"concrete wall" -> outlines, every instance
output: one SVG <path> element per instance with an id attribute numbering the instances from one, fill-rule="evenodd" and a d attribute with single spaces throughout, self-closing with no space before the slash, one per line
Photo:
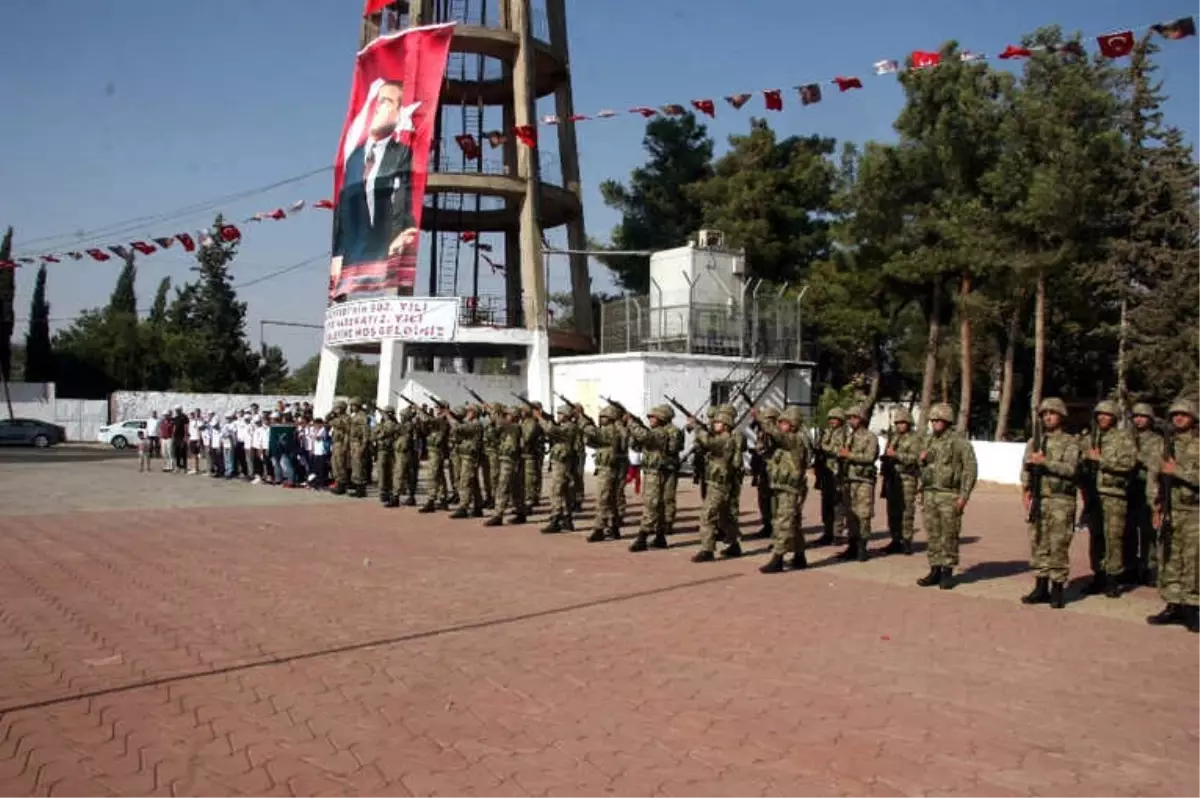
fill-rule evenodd
<path id="1" fill-rule="evenodd" d="M 428 402 L 431 395 L 456 406 L 474 401 L 466 389 L 471 388 L 487 401 L 511 404 L 516 401 L 512 394 L 525 395 L 526 377 L 519 375 L 480 375 L 439 372 L 410 372 L 401 393 L 416 403 Z M 391 403 L 399 410 L 403 400 L 397 399 Z"/>
<path id="2" fill-rule="evenodd" d="M 262 407 L 273 407 L 279 399 L 289 404 L 313 400 L 311 396 L 187 393 L 183 392 L 119 391 L 110 395 L 111 418 L 113 422 L 150 417 L 151 411 L 163 412 L 181 405 L 187 413 L 196 408 L 222 415 L 229 411 L 239 411 L 255 403 Z"/>
<path id="3" fill-rule="evenodd" d="M 9 386 L 9 395 L 12 401 L 14 417 L 40 420 L 56 424 L 65 428 L 68 441 L 95 441 L 99 428 L 108 422 L 108 403 L 104 400 L 61 399 L 56 396 L 56 386 L 52 383 L 37 383 L 11 382 Z"/>

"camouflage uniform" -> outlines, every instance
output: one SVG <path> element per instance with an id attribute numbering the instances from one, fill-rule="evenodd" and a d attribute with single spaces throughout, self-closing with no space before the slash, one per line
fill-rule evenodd
<path id="1" fill-rule="evenodd" d="M 931 569 L 929 575 L 917 583 L 926 586 L 936 584 L 943 589 L 952 588 L 954 568 L 959 564 L 959 541 L 961 533 L 963 512 L 977 481 L 977 462 L 972 444 L 968 439 L 948 427 L 938 433 L 936 426 L 925 440 L 920 457 L 924 523 L 928 549 L 927 554 Z M 948 425 L 954 423 L 954 411 L 948 404 L 938 404 L 931 409 L 930 420 L 943 422 Z M 964 505 L 962 509 L 957 506 L 960 500 Z"/>
<path id="2" fill-rule="evenodd" d="M 748 448 L 745 433 L 740 429 L 730 427 L 736 450 L 733 455 L 727 504 L 727 523 L 736 529 L 740 529 L 740 505 L 743 485 L 745 481 L 747 454 Z M 720 409 L 729 415 L 736 423 L 738 416 L 736 408 L 731 405 L 721 405 Z"/>
<path id="3" fill-rule="evenodd" d="M 1036 464 L 1029 462 L 1035 450 L 1032 438 L 1026 445 L 1023 461 L 1022 485 L 1029 501 L 1031 471 L 1040 471 L 1040 512 L 1037 521 L 1030 525 L 1031 561 L 1036 580 L 1034 590 L 1021 600 L 1028 605 L 1049 602 L 1054 608 L 1064 607 L 1063 591 L 1069 578 L 1069 552 L 1076 517 L 1077 479 L 1081 455 L 1077 438 L 1060 428 L 1046 431 L 1043 439 L 1044 463 Z M 1065 419 L 1066 407 L 1060 398 L 1051 397 L 1043 400 L 1039 408 L 1039 414 L 1054 413 Z"/>
<path id="4" fill-rule="evenodd" d="M 498 456 L 500 416 L 493 407 L 489 412 L 488 422 L 483 428 L 483 454 L 481 458 L 481 488 L 483 495 L 484 508 L 494 508 L 497 482 L 499 474 L 499 454 Z M 503 404 L 498 407 L 503 408 Z"/>
<path id="5" fill-rule="evenodd" d="M 570 499 L 571 481 L 573 477 L 574 459 L 573 450 L 577 433 L 576 426 L 571 419 L 571 411 L 563 406 L 559 411 L 559 419 L 557 423 L 543 417 L 540 421 L 546 439 L 550 445 L 549 455 L 551 472 L 549 487 L 550 517 L 546 526 L 542 529 L 543 533 L 554 533 L 574 529 Z"/>
<path id="6" fill-rule="evenodd" d="M 331 459 L 331 469 L 334 482 L 332 492 L 340 495 L 346 493 L 350 478 L 350 463 L 349 428 L 346 402 L 338 401 L 333 405 L 333 410 L 328 419 L 328 425 L 332 434 Z"/>
<path id="7" fill-rule="evenodd" d="M 350 450 L 350 464 L 351 468 L 350 481 L 355 497 L 362 498 L 366 496 L 366 487 L 369 480 L 369 461 L 370 425 L 361 399 L 353 399 L 350 404 L 354 411 L 348 423 Z"/>
<path id="8" fill-rule="evenodd" d="M 392 488 L 394 481 L 395 453 L 395 442 L 401 428 L 395 419 L 395 408 L 389 405 L 382 408 L 383 418 L 375 427 L 371 436 L 377 455 L 379 494 L 380 502 L 388 506 L 394 506 Z"/>
<path id="9" fill-rule="evenodd" d="M 418 428 L 416 412 L 412 407 L 408 407 L 401 413 L 394 445 L 395 464 L 392 486 L 392 506 L 399 506 L 401 496 L 405 496 L 404 503 L 408 506 L 414 506 L 417 478 L 417 471 L 419 467 L 419 452 L 417 444 L 417 432 Z"/>
<path id="10" fill-rule="evenodd" d="M 842 559 L 857 559 L 862 562 L 868 558 L 868 547 L 871 531 L 871 520 L 873 516 L 876 473 L 876 463 L 879 453 L 878 439 L 865 425 L 867 420 L 866 409 L 857 407 L 847 411 L 847 418 L 857 418 L 862 426 L 850 430 L 843 438 L 842 447 L 839 451 L 839 471 L 843 473 L 842 486 L 849 530 L 849 547 L 838 556 Z M 844 457 L 840 451 L 848 452 Z"/>
<path id="11" fill-rule="evenodd" d="M 526 505 L 526 512 L 530 512 L 541 501 L 541 469 L 544 465 L 545 447 L 545 437 L 541 424 L 533 417 L 532 412 L 524 413 L 520 423 L 522 435 L 521 445 L 522 457 L 522 475 Z"/>
<path id="12" fill-rule="evenodd" d="M 1158 556 L 1157 535 L 1154 527 L 1151 507 L 1147 499 L 1148 491 L 1148 475 L 1162 457 L 1163 437 L 1153 426 L 1155 415 L 1152 407 L 1144 402 L 1133 405 L 1132 412 L 1135 423 L 1131 431 L 1138 454 L 1138 464 L 1131 475 L 1127 513 L 1126 567 L 1134 581 L 1147 585 L 1157 584 Z M 1145 429 L 1139 428 L 1138 423 L 1146 424 Z"/>
<path id="13" fill-rule="evenodd" d="M 1153 624 L 1183 623 L 1193 633 L 1200 632 L 1200 576 L 1198 560 L 1200 556 L 1200 438 L 1197 434 L 1197 410 L 1194 401 L 1179 399 L 1167 411 L 1173 427 L 1174 439 L 1164 447 L 1164 454 L 1155 465 L 1148 482 L 1148 500 L 1158 513 L 1163 509 L 1160 484 L 1161 468 L 1172 445 L 1175 466 L 1170 489 L 1170 528 L 1161 541 L 1162 557 L 1158 582 L 1160 593 L 1167 606 L 1163 611 L 1146 619 Z M 1175 425 L 1175 418 L 1181 415 L 1190 418 L 1190 426 L 1183 432 Z"/>
<path id="14" fill-rule="evenodd" d="M 777 573 L 784 569 L 784 554 L 793 553 L 791 567 L 799 570 L 807 567 L 802 526 L 801 510 L 807 490 L 806 471 L 809 459 L 808 439 L 803 430 L 803 419 L 798 408 L 792 407 L 777 417 L 779 422 L 760 429 L 760 437 L 770 437 L 770 458 L 767 464 L 769 480 L 774 496 L 774 517 L 772 559 L 760 568 L 761 573 Z"/>
<path id="15" fill-rule="evenodd" d="M 446 508 L 447 498 L 445 484 L 445 461 L 449 443 L 450 423 L 446 409 L 438 408 L 435 414 L 427 414 L 422 424 L 422 430 L 427 444 L 429 491 L 426 502 L 419 511 L 427 513 L 435 511 L 439 507 Z"/>
<path id="16" fill-rule="evenodd" d="M 587 541 L 599 542 L 608 537 L 615 539 L 620 537 L 617 514 L 616 493 L 617 480 L 624 478 L 624 473 L 618 471 L 617 451 L 624 448 L 625 443 L 620 428 L 615 422 L 618 412 L 613 406 L 606 406 L 599 413 L 599 426 L 592 423 L 591 419 L 584 418 L 583 434 L 585 443 L 595 449 L 595 462 L 597 481 L 597 496 L 593 530 Z"/>
<path id="17" fill-rule="evenodd" d="M 456 492 L 461 502 L 452 515 L 455 519 L 482 514 L 482 501 L 478 479 L 479 473 L 479 457 L 482 452 L 483 425 L 479 422 L 475 408 L 468 407 L 461 422 L 455 423 L 451 430 L 452 450 L 458 461 L 458 483 Z"/>
<path id="18" fill-rule="evenodd" d="M 849 429 L 845 426 L 845 413 L 839 408 L 833 408 L 827 416 L 830 421 L 838 421 L 837 425 L 831 424 L 822 432 L 817 448 L 824 454 L 825 470 L 819 487 L 822 493 L 821 508 L 823 535 L 817 543 L 821 545 L 828 545 L 844 537 L 846 530 L 846 519 L 841 480 L 837 472 L 838 452 L 844 444 Z"/>
<path id="19" fill-rule="evenodd" d="M 704 452 L 706 464 L 707 491 L 703 501 L 700 520 L 701 550 L 692 558 L 694 562 L 707 562 L 715 559 L 714 553 L 718 537 L 722 538 L 729 544 L 722 554 L 728 557 L 741 556 L 738 527 L 729 523 L 729 489 L 734 483 L 734 460 L 739 450 L 738 443 L 730 431 L 735 418 L 723 408 L 717 408 L 710 416 L 710 429 L 696 429 L 693 445 Z M 689 418 L 689 427 L 695 424 Z"/>
<path id="20" fill-rule="evenodd" d="M 513 513 L 512 523 L 524 523 L 526 519 L 523 491 L 523 481 L 518 477 L 521 460 L 521 429 L 515 410 L 496 403 L 490 407 L 496 425 L 498 463 L 493 515 L 485 522 L 485 526 L 498 526 L 503 524 L 505 512 L 511 509 Z"/>
<path id="21" fill-rule="evenodd" d="M 899 410 L 894 414 L 893 423 L 909 425 L 905 432 L 895 431 L 889 441 L 889 447 L 895 454 L 890 458 L 891 464 L 890 473 L 884 473 L 888 524 L 891 540 L 885 552 L 911 554 L 915 527 L 915 516 L 920 468 L 920 454 L 923 443 L 921 436 L 912 431 L 912 417 L 906 410 Z"/>
<path id="22" fill-rule="evenodd" d="M 1089 488 L 1088 503 L 1085 510 L 1089 533 L 1089 548 L 1094 578 L 1088 592 L 1104 592 L 1110 597 L 1117 598 L 1121 593 L 1119 582 L 1124 570 L 1124 540 L 1127 515 L 1129 479 L 1137 464 L 1137 447 L 1129 431 L 1114 426 L 1102 431 L 1096 417 L 1103 414 L 1112 417 L 1114 425 L 1120 411 L 1114 402 L 1106 400 L 1097 404 L 1093 413 L 1095 432 L 1082 443 L 1084 462 L 1094 463 L 1095 481 Z M 1094 442 L 1099 450 L 1099 461 L 1091 461 L 1088 457 L 1088 450 Z"/>
<path id="23" fill-rule="evenodd" d="M 652 545 L 657 548 L 667 548 L 665 510 L 663 498 L 663 475 L 669 466 L 670 450 L 673 436 L 668 428 L 673 427 L 669 421 L 670 416 L 663 406 L 651 408 L 648 414 L 649 426 L 634 425 L 629 429 L 630 440 L 643 454 L 641 467 L 643 508 L 637 539 L 629 550 L 636 552 L 647 550 L 649 537 L 653 535 Z"/>
<path id="24" fill-rule="evenodd" d="M 622 526 L 627 507 L 627 496 L 626 491 L 630 464 L 628 455 L 629 425 L 625 423 L 622 416 L 618 415 L 612 425 L 619 431 L 621 440 L 620 445 L 614 446 L 613 451 L 614 457 L 613 462 L 614 480 L 615 514 L 614 528 L 618 534 Z"/>
<path id="25" fill-rule="evenodd" d="M 574 513 L 580 511 L 585 495 L 585 478 L 587 454 L 587 446 L 584 419 L 577 414 L 576 421 L 576 428 L 577 432 L 574 450 L 574 471 L 572 483 L 572 500 Z"/>
<path id="26" fill-rule="evenodd" d="M 666 456 L 663 473 L 664 521 L 668 535 L 673 529 L 677 512 L 677 493 L 679 472 L 682 464 L 680 456 L 685 443 L 685 432 L 673 423 L 674 409 L 669 405 L 663 406 L 670 446 L 665 452 Z"/>
<path id="27" fill-rule="evenodd" d="M 773 494 L 770 475 L 770 470 L 767 466 L 773 456 L 774 435 L 776 422 L 780 414 L 776 408 L 767 408 L 758 414 L 752 426 L 758 430 L 752 461 L 753 480 L 762 527 L 758 534 L 762 537 L 773 537 Z"/>

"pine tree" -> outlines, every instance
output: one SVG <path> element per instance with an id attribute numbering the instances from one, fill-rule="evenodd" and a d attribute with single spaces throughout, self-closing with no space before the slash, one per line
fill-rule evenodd
<path id="1" fill-rule="evenodd" d="M 28 332 L 25 339 L 26 343 L 24 378 L 26 382 L 44 383 L 53 381 L 55 373 L 49 328 L 50 306 L 46 299 L 47 270 L 44 263 L 38 271 L 34 290 L 31 301 Z"/>

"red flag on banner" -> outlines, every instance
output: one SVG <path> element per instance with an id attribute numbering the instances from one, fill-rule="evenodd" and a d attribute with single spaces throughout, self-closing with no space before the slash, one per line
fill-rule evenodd
<path id="1" fill-rule="evenodd" d="M 477 233 L 470 231 L 465 231 L 460 234 L 460 240 L 465 243 L 475 242 L 477 238 Z"/>
<path id="2" fill-rule="evenodd" d="M 832 79 L 842 93 L 854 89 L 862 89 L 863 85 L 858 77 L 848 77 L 838 76 Z"/>
<path id="3" fill-rule="evenodd" d="M 703 99 L 699 100 L 692 100 L 691 105 L 697 110 L 710 117 L 715 117 L 715 105 L 712 99 Z"/>
<path id="4" fill-rule="evenodd" d="M 591 117 L 587 115 L 581 114 L 572 114 L 568 117 L 568 121 L 572 123 L 582 121 L 588 121 Z"/>
<path id="5" fill-rule="evenodd" d="M 140 241 L 135 241 L 130 244 L 131 247 L 138 252 L 144 255 L 152 254 L 157 251 L 155 246 L 139 240 Z"/>
<path id="6" fill-rule="evenodd" d="M 530 148 L 536 148 L 537 144 L 537 132 L 535 127 L 531 125 L 522 125 L 514 128 L 513 133 L 520 143 Z"/>
<path id="7" fill-rule="evenodd" d="M 241 234 L 239 229 L 233 225 L 221 225 L 217 231 L 219 238 L 223 241 L 229 243 L 235 242 L 241 239 Z"/>
<path id="8" fill-rule="evenodd" d="M 287 215 L 285 211 L 281 208 L 278 208 L 264 215 L 267 217 L 274 220 L 281 220 L 285 219 Z"/>
<path id="9" fill-rule="evenodd" d="M 911 54 L 912 68 L 917 69 L 935 66 L 940 63 L 940 54 L 935 52 L 923 51 L 913 51 Z"/>
<path id="10" fill-rule="evenodd" d="M 177 234 L 175 237 L 181 244 L 186 252 L 192 252 L 195 250 L 196 246 L 195 242 L 191 235 L 186 233 L 182 234 Z"/>
<path id="11" fill-rule="evenodd" d="M 1150 26 L 1152 30 L 1168 40 L 1179 40 L 1197 35 L 1195 20 L 1191 17 L 1183 17 L 1172 22 L 1156 24 Z"/>
<path id="12" fill-rule="evenodd" d="M 334 210 L 329 296 L 334 298 L 398 288 L 411 290 L 415 280 L 421 218 L 428 175 L 432 134 L 454 24 L 410 28 L 374 40 L 356 56 L 350 99 L 334 167 Z"/>
<path id="13" fill-rule="evenodd" d="M 474 136 L 470 134 L 460 134 L 455 136 L 455 139 L 463 153 L 465 158 L 469 160 L 474 160 L 479 158 L 481 153 L 479 145 Z"/>
<path id="14" fill-rule="evenodd" d="M 318 209 L 322 209 L 331 210 L 335 207 L 333 201 L 328 199 L 323 199 L 314 203 L 313 207 Z"/>
<path id="15" fill-rule="evenodd" d="M 749 93 L 741 93 L 739 94 L 731 95 L 724 98 L 728 104 L 736 110 L 740 109 L 751 99 L 752 95 Z"/>
<path id="16" fill-rule="evenodd" d="M 107 261 L 111 259 L 110 255 L 102 250 L 97 248 L 85 250 L 87 255 L 99 262 Z"/>
<path id="17" fill-rule="evenodd" d="M 1008 45 L 997 57 L 1001 59 L 1007 60 L 1015 58 L 1027 58 L 1032 56 L 1032 51 L 1028 48 L 1022 46 Z"/>
<path id="18" fill-rule="evenodd" d="M 365 17 L 382 12 L 386 7 L 396 0 L 366 0 L 363 15 Z"/>
<path id="19" fill-rule="evenodd" d="M 660 110 L 662 114 L 669 116 L 683 116 L 686 112 L 685 108 L 681 105 L 677 104 L 669 104 L 667 105 L 661 106 Z"/>
<path id="20" fill-rule="evenodd" d="M 645 118 L 649 118 L 656 115 L 659 112 L 654 108 L 643 106 L 630 108 L 630 113 L 637 113 L 641 115 Z"/>
<path id="21" fill-rule="evenodd" d="M 172 245 L 173 241 L 171 238 L 157 237 L 152 239 L 159 248 L 163 249 L 167 249 Z"/>
<path id="22" fill-rule="evenodd" d="M 42 261 L 50 263 L 60 263 L 59 258 L 53 255 L 43 255 L 41 257 Z"/>
<path id="23" fill-rule="evenodd" d="M 1102 54 L 1107 58 L 1114 59 L 1127 56 L 1132 52 L 1135 42 L 1132 31 L 1123 31 L 1097 37 L 1097 41 Z"/>
<path id="24" fill-rule="evenodd" d="M 782 91 L 777 88 L 772 90 L 764 90 L 763 92 L 766 110 L 781 111 L 783 107 L 782 96 Z"/>

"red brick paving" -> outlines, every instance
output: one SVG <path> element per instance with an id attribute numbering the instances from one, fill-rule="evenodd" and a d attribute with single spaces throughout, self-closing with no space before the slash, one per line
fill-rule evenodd
<path id="1" fill-rule="evenodd" d="M 762 557 L 698 566 L 688 562 L 693 546 L 633 556 L 619 544 L 586 545 L 578 535 L 541 536 L 533 525 L 497 529 L 349 500 L 294 507 L 240 507 L 0 518 L 0 794 L 825 795 L 1198 795 L 1197 648 L 1195 636 L 1130 621 L 1156 608 L 1149 590 L 1118 601 L 1090 597 L 1064 613 L 1018 605 L 1028 575 L 1000 576 L 946 592 L 916 588 L 924 558 L 889 558 L 764 577 L 755 570 Z M 1027 552 L 1013 493 L 985 488 L 970 507 L 963 565 L 1022 562 Z"/>

